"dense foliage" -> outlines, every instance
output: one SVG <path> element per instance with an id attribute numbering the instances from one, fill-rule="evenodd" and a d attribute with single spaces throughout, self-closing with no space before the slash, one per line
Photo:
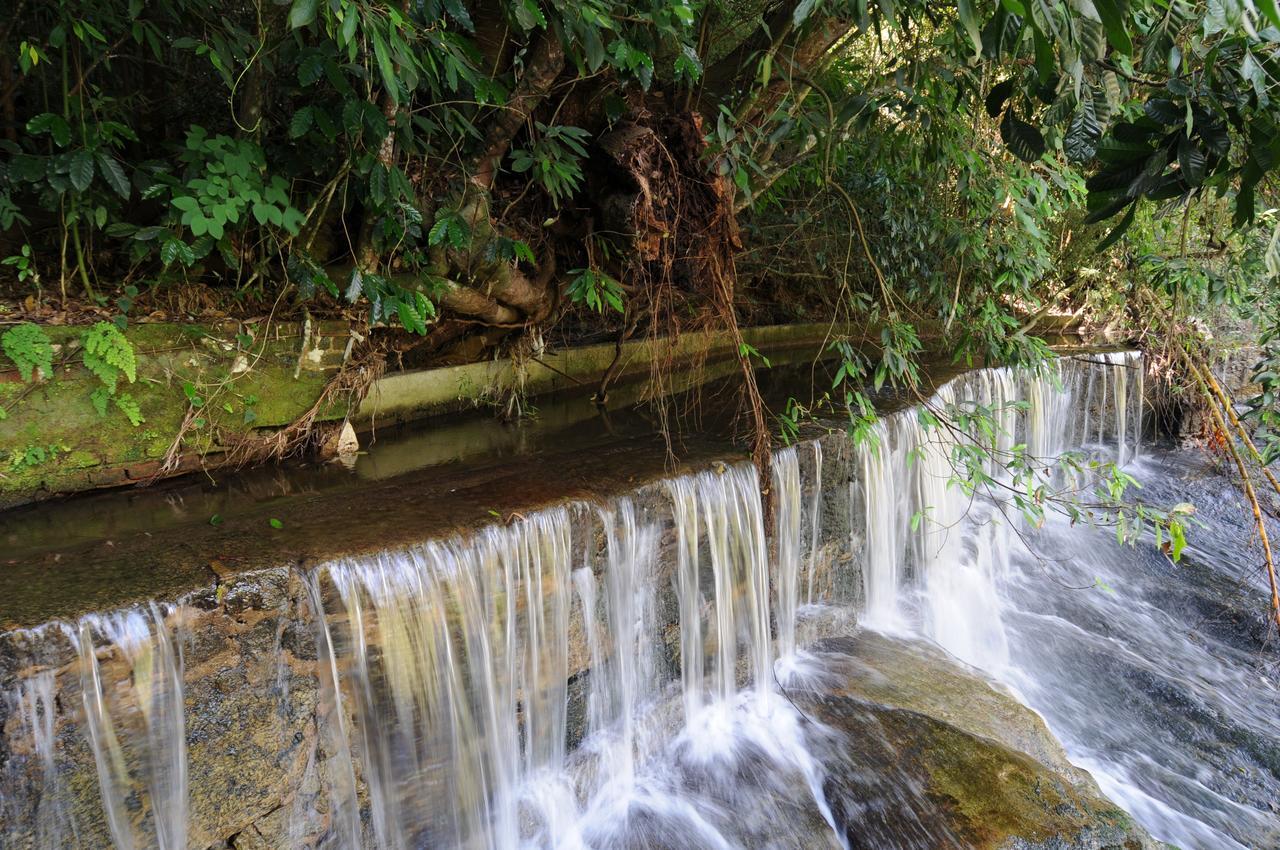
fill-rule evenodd
<path id="1" fill-rule="evenodd" d="M 1267 281 L 1280 267 L 1268 182 L 1280 155 L 1274 94 L 1280 26 L 1275 0 L 1007 0 L 945 4 L 819 0 L 760 2 L 461 0 L 236 2 L 213 9 L 190 0 L 20 3 L 0 30 L 0 229 L 15 320 L 36 320 L 77 304 L 115 315 L 143 305 L 361 312 L 366 323 L 407 331 L 397 350 L 417 349 L 423 361 L 495 347 L 538 352 L 554 330 L 580 337 L 796 317 L 875 323 L 882 346 L 874 363 L 847 347 L 847 379 L 910 382 L 925 337 L 943 335 L 947 349 L 968 357 L 1036 358 L 1044 349 L 1031 333 L 1049 310 L 1073 309 L 1139 330 L 1175 331 L 1216 303 L 1247 312 L 1271 301 Z M 1265 366 L 1258 415 L 1275 427 L 1276 369 Z"/>
<path id="2" fill-rule="evenodd" d="M 237 0 L 214 7 L 189 0 L 20 0 L 0 26 L 0 258 L 7 273 L 1 347 L 26 383 L 56 368 L 43 321 L 83 323 L 77 357 L 97 378 L 91 404 L 140 425 L 145 414 L 123 386 L 135 380 L 134 353 L 122 331 L 137 312 L 349 316 L 371 359 L 394 352 L 426 363 L 502 354 L 537 356 L 550 341 L 721 328 L 737 342 L 758 461 L 767 466 L 769 424 L 753 381 L 759 354 L 737 336 L 739 322 L 830 320 L 841 365 L 825 398 L 795 400 L 774 416 L 786 440 L 813 406 L 831 403 L 863 431 L 874 415 L 865 387 L 914 386 L 926 348 L 963 358 L 1042 363 L 1048 348 L 1035 334 L 1061 313 L 1140 339 L 1156 366 L 1208 400 L 1262 519 L 1244 464 L 1280 458 L 1280 244 L 1274 175 L 1280 156 L 1278 0 L 740 0 Z M 1247 428 L 1204 368 L 1232 327 L 1262 338 Z M 1094 469 L 1096 495 L 1124 535 L 1152 524 L 1179 551 L 1184 517 L 1125 506 L 1123 472 Z M 1008 457 L 1017 505 L 1034 520 L 1051 500 L 1032 458 Z M 957 450 L 958 477 L 969 487 L 983 483 L 985 450 L 977 442 Z M 980 432 L 992 410 L 938 412 Z M 34 454 L 11 452 L 10 463 L 40 462 Z"/>

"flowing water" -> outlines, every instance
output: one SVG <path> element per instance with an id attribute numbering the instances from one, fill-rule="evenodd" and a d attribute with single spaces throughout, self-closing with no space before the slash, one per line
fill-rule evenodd
<path id="1" fill-rule="evenodd" d="M 1074 760 L 1155 836 L 1185 848 L 1280 847 L 1280 693 L 1258 645 L 1263 631 L 1235 628 L 1259 603 L 1247 555 L 1248 531 L 1225 511 L 1208 517 L 1203 538 L 1176 567 L 1152 546 L 1120 546 L 1109 530 L 1073 525 L 1050 510 L 1040 529 L 1011 511 L 1005 497 L 1017 482 L 1001 464 L 982 462 L 989 482 L 971 493 L 957 483 L 954 459 L 976 440 L 1002 457 L 1028 457 L 1034 484 L 1052 491 L 1072 478 L 1045 461 L 1070 450 L 1128 465 L 1153 502 L 1184 501 L 1186 457 L 1143 450 L 1141 367 L 1135 355 L 1104 353 L 1035 375 L 1009 369 L 978 370 L 942 386 L 927 405 L 885 416 L 857 443 L 811 442 L 779 451 L 774 462 L 769 523 L 754 468 L 741 463 L 672 479 L 640 497 L 538 511 L 469 535 L 322 565 L 305 573 L 320 691 L 316 740 L 304 772 L 322 790 L 314 805 L 298 793 L 286 809 L 291 846 L 310 846 L 310 806 L 323 810 L 326 846 L 345 848 L 754 848 L 931 847 L 961 843 L 936 823 L 904 817 L 920 793 L 891 763 L 861 764 L 864 809 L 885 814 L 851 841 L 847 812 L 830 805 L 840 737 L 793 705 L 786 686 L 833 673 L 806 648 L 815 636 L 860 626 L 923 637 L 1003 683 L 1044 717 Z M 65 626 L 81 668 L 76 731 L 91 748 L 110 839 L 119 850 L 187 847 L 190 777 L 184 721 L 184 610 L 152 606 Z M 32 754 L 37 848 L 81 845 L 56 760 L 53 677 L 35 670 L 9 698 L 11 748 Z M 1201 493 L 1217 505 L 1230 495 L 1201 484 Z"/>

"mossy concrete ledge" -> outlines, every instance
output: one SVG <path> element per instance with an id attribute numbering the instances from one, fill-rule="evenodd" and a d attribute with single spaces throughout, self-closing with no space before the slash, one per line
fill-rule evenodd
<path id="1" fill-rule="evenodd" d="M 124 331 L 136 354 L 136 382 L 121 381 L 117 392 L 134 398 L 144 420 L 136 425 L 113 404 L 101 415 L 89 397 L 102 383 L 83 364 L 80 340 L 84 327 L 50 326 L 43 328 L 54 343 L 53 374 L 39 373 L 27 383 L 7 359 L 0 368 L 0 406 L 7 412 L 0 424 L 0 509 L 76 491 L 137 483 L 198 468 L 206 457 L 215 460 L 237 436 L 287 425 L 315 403 L 329 375 L 340 367 L 350 334 L 346 322 L 303 323 L 260 323 L 228 321 L 202 324 L 136 323 Z"/>
<path id="2" fill-rule="evenodd" d="M 82 363 L 80 340 L 84 327 L 45 327 L 55 346 L 54 369 L 27 383 L 6 359 L 0 369 L 0 509 L 85 490 L 134 484 L 225 463 L 228 447 L 251 435 L 274 431 L 296 420 L 317 402 L 329 377 L 340 368 L 351 347 L 352 331 L 346 322 L 270 323 L 227 321 L 201 324 L 136 323 L 125 331 L 137 355 L 137 381 L 118 388 L 136 401 L 145 421 L 135 425 L 114 405 L 100 416 L 89 396 L 102 384 Z M 736 345 L 723 333 L 688 333 L 677 339 L 583 346 L 516 362 L 509 358 L 388 375 L 376 382 L 352 418 L 360 430 L 481 407 L 517 393 L 524 397 L 594 389 L 612 367 L 619 388 L 647 376 L 654 358 L 670 365 L 670 392 L 736 370 Z M 832 329 L 827 325 L 791 325 L 744 329 L 743 340 L 776 363 L 815 355 Z M 320 420 L 340 419 L 348 413 L 344 405 L 333 404 L 321 410 Z"/>
<path id="3" fill-rule="evenodd" d="M 654 362 L 662 363 L 667 370 L 665 391 L 678 393 L 698 383 L 737 371 L 738 367 L 736 343 L 724 332 L 685 333 L 675 339 L 648 339 L 574 347 L 519 361 L 503 358 L 469 364 L 386 375 L 373 386 L 353 419 L 359 427 L 373 423 L 412 421 L 493 403 L 515 392 L 529 398 L 561 392 L 596 391 L 604 374 L 613 369 L 613 387 L 629 400 L 635 396 L 620 388 L 648 378 Z M 799 324 L 744 328 L 741 340 L 777 364 L 817 355 L 833 331 L 831 324 Z"/>

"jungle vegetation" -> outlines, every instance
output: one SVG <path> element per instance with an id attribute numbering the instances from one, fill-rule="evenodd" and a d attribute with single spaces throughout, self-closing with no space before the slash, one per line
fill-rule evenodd
<path id="1" fill-rule="evenodd" d="M 1275 173 L 1280 160 L 1280 15 L 1276 0 L 238 0 L 215 5 L 187 0 L 18 0 L 0 27 L 0 283 L 5 354 L 28 381 L 51 361 L 41 324 L 84 324 L 103 386 L 93 404 L 138 413 L 124 389 L 133 360 L 119 329 L 150 316 L 348 317 L 364 341 L 350 361 L 365 370 L 536 355 L 562 344 L 789 321 L 830 321 L 842 367 L 823 402 L 865 419 L 865 386 L 914 385 L 926 347 L 964 361 L 1039 362 L 1048 352 L 1038 333 L 1056 313 L 1139 342 L 1176 391 L 1207 399 L 1236 458 L 1263 467 L 1280 455 L 1280 239 Z M 1229 330 L 1243 328 L 1264 351 L 1254 376 L 1259 391 L 1241 422 L 1206 368 Z M 739 345 L 756 459 L 767 456 L 769 434 L 789 435 L 814 399 L 768 413 L 754 390 L 755 351 Z M 873 350 L 845 334 L 870 328 Z"/>

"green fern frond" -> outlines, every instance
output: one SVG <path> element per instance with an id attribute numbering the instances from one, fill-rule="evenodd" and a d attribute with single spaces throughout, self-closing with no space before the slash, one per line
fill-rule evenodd
<path id="1" fill-rule="evenodd" d="M 115 325 L 105 321 L 97 323 L 81 336 L 84 348 L 83 363 L 103 384 L 111 394 L 115 393 L 116 385 L 122 374 L 131 383 L 136 382 L 136 359 L 133 346 Z"/>
<path id="2" fill-rule="evenodd" d="M 122 393 L 114 398 L 116 407 L 127 417 L 132 425 L 136 427 L 145 422 L 145 418 L 142 413 L 139 405 L 133 397 L 127 393 Z"/>
<path id="3" fill-rule="evenodd" d="M 45 376 L 51 375 L 53 351 L 51 341 L 44 331 L 33 323 L 26 322 L 17 325 L 0 336 L 0 343 L 6 355 L 15 363 L 24 382 L 32 380 L 35 370 L 39 369 Z"/>

